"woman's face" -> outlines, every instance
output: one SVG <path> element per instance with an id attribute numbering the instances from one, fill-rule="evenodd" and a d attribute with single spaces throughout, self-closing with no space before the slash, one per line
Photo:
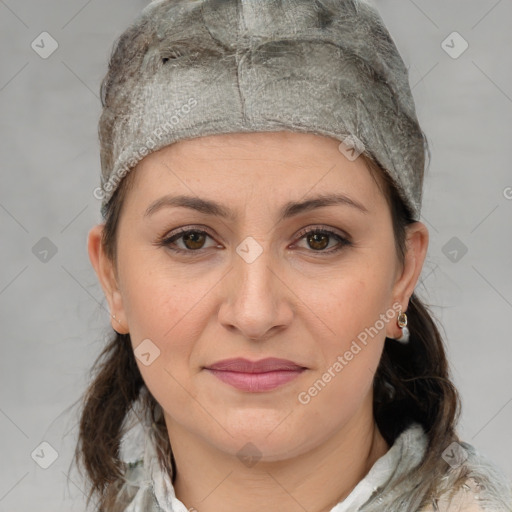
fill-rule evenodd
<path id="1" fill-rule="evenodd" d="M 150 392 L 163 408 L 172 443 L 172 432 L 185 431 L 216 449 L 234 455 L 250 441 L 267 460 L 290 458 L 318 445 L 359 418 L 371 419 L 372 383 L 386 337 L 400 336 L 396 321 L 400 305 L 405 312 L 423 263 L 428 237 L 424 224 L 416 223 L 410 233 L 410 249 L 405 267 L 399 266 L 388 204 L 361 157 L 352 162 L 340 152 L 336 139 L 310 134 L 275 132 L 218 135 L 180 141 L 144 158 L 135 170 L 134 187 L 128 191 L 118 227 L 118 290 L 105 288 L 112 311 L 120 323 L 113 321 L 113 327 L 122 333 L 121 324 L 129 331 L 141 373 Z M 207 369 L 216 363 L 236 357 L 255 362 L 268 357 L 292 361 L 300 370 L 284 370 L 252 375 Z"/>

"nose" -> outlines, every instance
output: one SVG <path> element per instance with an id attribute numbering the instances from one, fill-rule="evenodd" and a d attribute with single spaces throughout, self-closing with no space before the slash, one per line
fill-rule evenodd
<path id="1" fill-rule="evenodd" d="M 283 266 L 278 263 L 277 258 L 265 244 L 252 238 L 250 249 L 253 254 L 247 259 L 243 250 L 248 247 L 240 243 L 239 252 L 233 252 L 233 267 L 223 281 L 223 301 L 219 310 L 218 317 L 221 324 L 228 330 L 237 331 L 247 339 L 263 341 L 289 325 L 293 317 L 293 295 L 290 285 L 283 276 Z M 258 254 L 254 259 L 254 254 Z"/>

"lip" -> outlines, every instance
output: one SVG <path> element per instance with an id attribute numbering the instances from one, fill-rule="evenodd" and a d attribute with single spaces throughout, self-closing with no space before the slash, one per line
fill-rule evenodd
<path id="1" fill-rule="evenodd" d="M 243 391 L 254 392 L 262 392 L 271 390 L 283 385 L 298 377 L 306 368 L 291 361 L 283 359 L 273 358 L 267 358 L 257 361 L 252 361 L 242 358 L 233 358 L 218 362 L 203 368 L 223 382 Z"/>
<path id="2" fill-rule="evenodd" d="M 206 367 L 207 369 L 216 370 L 237 372 L 250 373 L 262 373 L 283 370 L 294 370 L 303 369 L 304 367 L 290 360 L 275 358 L 267 358 L 256 361 L 251 361 L 244 358 L 233 358 L 220 361 Z"/>

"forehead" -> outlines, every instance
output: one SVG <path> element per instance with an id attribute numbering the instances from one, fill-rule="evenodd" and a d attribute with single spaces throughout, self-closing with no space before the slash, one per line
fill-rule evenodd
<path id="1" fill-rule="evenodd" d="M 336 152 L 340 141 L 327 136 L 310 133 L 293 132 L 285 130 L 282 131 L 216 134 L 181 140 L 161 150 L 162 154 L 166 154 L 171 156 L 192 155 L 198 158 L 206 155 L 220 158 L 224 155 L 228 156 L 246 153 L 257 153 L 252 155 L 264 158 L 275 158 L 279 154 L 285 158 L 297 160 L 299 155 L 303 156 L 312 155 L 318 158 L 319 153 L 329 153 Z"/>
<path id="2" fill-rule="evenodd" d="M 130 181 L 137 181 L 133 193 L 147 203 L 167 192 L 180 193 L 186 192 L 191 195 L 225 196 L 228 188 L 228 197 L 235 203 L 234 188 L 239 197 L 263 191 L 267 194 L 295 200 L 311 191 L 311 195 L 331 193 L 335 190 L 367 197 L 375 194 L 373 178 L 366 161 L 362 156 L 353 161 L 348 160 L 339 149 L 340 142 L 332 137 L 309 133 L 279 131 L 224 134 L 217 134 L 181 140 L 145 157 L 131 173 Z"/>
<path id="3" fill-rule="evenodd" d="M 216 134 L 180 140 L 146 156 L 136 167 L 145 168 L 173 163 L 192 172 L 194 166 L 198 171 L 204 168 L 203 164 L 206 159 L 208 166 L 214 166 L 216 162 L 222 162 L 218 169 L 228 168 L 225 162 L 230 160 L 265 161 L 285 166 L 288 162 L 293 169 L 312 168 L 319 170 L 331 168 L 333 164 L 337 166 L 355 168 L 368 171 L 364 158 L 358 158 L 354 161 L 349 161 L 340 150 L 340 141 L 332 137 L 311 133 L 293 132 L 285 130 L 274 132 L 259 132 Z M 261 173 L 266 169 L 272 170 L 278 167 L 261 166 L 256 165 L 251 167 Z M 236 163 L 237 168 L 243 173 L 243 165 Z M 230 167 L 230 171 L 235 170 Z"/>

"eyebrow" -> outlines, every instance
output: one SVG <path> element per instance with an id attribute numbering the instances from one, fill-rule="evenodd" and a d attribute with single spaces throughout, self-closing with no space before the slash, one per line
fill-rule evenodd
<path id="1" fill-rule="evenodd" d="M 153 202 L 146 210 L 144 217 L 148 217 L 152 215 L 157 211 L 165 207 L 182 207 L 198 211 L 198 212 L 223 218 L 233 221 L 237 218 L 233 210 L 215 201 L 191 196 L 181 195 L 176 196 L 166 195 Z M 279 212 L 278 220 L 281 221 L 311 210 L 318 208 L 335 205 L 340 205 L 349 206 L 365 214 L 369 213 L 368 209 L 359 202 L 343 194 L 323 194 L 313 198 L 299 202 L 291 201 L 283 205 Z"/>

